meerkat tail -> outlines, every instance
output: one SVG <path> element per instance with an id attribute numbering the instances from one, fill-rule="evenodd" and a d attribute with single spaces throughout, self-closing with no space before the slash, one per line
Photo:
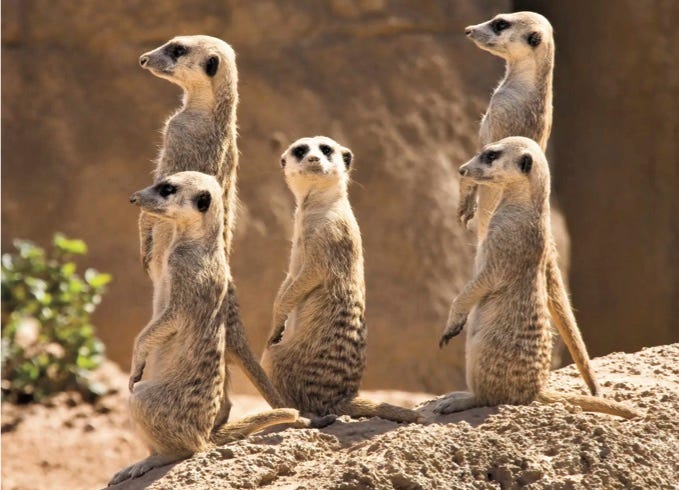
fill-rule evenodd
<path id="1" fill-rule="evenodd" d="M 549 245 L 552 249 L 551 257 L 547 262 L 546 274 L 548 297 L 548 308 L 559 333 L 567 347 L 581 375 L 589 388 L 592 395 L 601 397 L 601 390 L 594 373 L 587 350 L 575 320 L 570 303 L 557 262 L 557 254 L 555 244 Z"/>
<path id="2" fill-rule="evenodd" d="M 342 413 L 354 417 L 371 417 L 375 416 L 390 420 L 397 422 L 407 422 L 420 423 L 424 420 L 423 416 L 415 411 L 386 403 L 378 403 L 362 398 L 354 398 L 342 406 Z"/>
<path id="3" fill-rule="evenodd" d="M 599 412 L 622 417 L 626 419 L 630 419 L 643 416 L 643 412 L 622 403 L 607 399 L 588 395 L 568 394 L 560 392 L 547 391 L 539 394 L 537 400 L 546 403 L 566 402 L 581 407 L 584 411 Z"/>
<path id="4" fill-rule="evenodd" d="M 221 445 L 243 439 L 253 433 L 264 429 L 270 426 L 286 423 L 293 423 L 297 421 L 300 413 L 295 409 L 288 409 L 277 409 L 260 413 L 255 415 L 245 417 L 235 422 L 229 422 L 214 430 L 211 436 L 211 441 L 217 445 Z"/>

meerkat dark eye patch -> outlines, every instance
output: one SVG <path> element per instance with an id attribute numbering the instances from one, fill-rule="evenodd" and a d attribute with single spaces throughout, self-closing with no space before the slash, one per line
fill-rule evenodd
<path id="1" fill-rule="evenodd" d="M 291 151 L 291 152 L 296 159 L 299 160 L 303 159 L 305 155 L 309 152 L 309 146 L 305 144 L 304 144 L 294 147 Z"/>
<path id="2" fill-rule="evenodd" d="M 492 21 L 490 25 L 491 28 L 495 34 L 499 34 L 503 31 L 507 29 L 511 26 L 511 23 L 503 19 L 497 19 L 493 21 Z"/>
<path id="3" fill-rule="evenodd" d="M 199 212 L 204 213 L 209 209 L 211 202 L 211 196 L 209 192 L 205 191 L 198 194 L 194 197 L 194 202 Z"/>
<path id="4" fill-rule="evenodd" d="M 342 152 L 342 158 L 346 168 L 350 168 L 350 166 L 353 160 L 353 155 L 350 150 L 346 150 Z"/>
<path id="5" fill-rule="evenodd" d="M 529 154 L 526 154 L 522 155 L 518 162 L 520 170 L 524 173 L 527 174 L 531 171 L 533 160 L 531 155 Z"/>
<path id="6" fill-rule="evenodd" d="M 161 183 L 156 186 L 157 193 L 158 192 L 161 197 L 166 198 L 171 195 L 176 193 L 178 188 L 174 185 L 167 183 Z"/>
<path id="7" fill-rule="evenodd" d="M 206 74 L 210 77 L 214 77 L 214 76 L 217 72 L 219 65 L 219 58 L 216 56 L 212 56 L 207 59 L 207 60 L 205 64 L 205 70 Z"/>
<path id="8" fill-rule="evenodd" d="M 165 50 L 166 54 L 175 61 L 182 56 L 186 55 L 189 52 L 187 47 L 177 43 L 168 46 Z"/>
<path id="9" fill-rule="evenodd" d="M 480 155 L 480 161 L 490 166 L 491 164 L 501 156 L 501 151 L 487 150 Z"/>
<path id="10" fill-rule="evenodd" d="M 536 47 L 540 45 L 542 41 L 542 37 L 541 33 L 536 31 L 529 34 L 526 39 L 527 39 L 527 43 L 532 47 Z"/>
<path id="11" fill-rule="evenodd" d="M 333 155 L 332 154 L 334 150 L 331 146 L 325 144 L 321 144 L 320 146 L 319 144 L 319 148 L 323 154 L 327 157 L 331 155 Z"/>

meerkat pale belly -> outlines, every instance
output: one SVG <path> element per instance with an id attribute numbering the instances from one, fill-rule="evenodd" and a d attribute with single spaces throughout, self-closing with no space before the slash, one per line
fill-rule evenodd
<path id="1" fill-rule="evenodd" d="M 305 413 L 320 415 L 380 416 L 398 421 L 420 421 L 420 416 L 416 412 L 387 404 L 379 404 L 356 397 L 366 363 L 365 289 L 363 255 L 360 231 L 349 202 L 347 193 L 348 173 L 353 157 L 350 151 L 328 137 L 301 138 L 292 144 L 281 158 L 287 182 L 296 200 L 293 241 L 288 274 L 280 288 L 274 304 L 272 331 L 262 362 L 274 385 L 288 403 Z"/>
<path id="2" fill-rule="evenodd" d="M 136 338 L 130 377 L 130 412 L 135 428 L 152 452 L 149 457 L 124 469 L 113 477 L 111 485 L 143 474 L 151 469 L 189 456 L 198 451 L 241 438 L 268 426 L 297 420 L 297 410 L 281 409 L 254 416 L 232 424 L 221 423 L 218 419 L 223 404 L 226 372 L 225 355 L 228 278 L 223 238 L 223 206 L 221 200 L 222 190 L 214 177 L 198 172 L 181 172 L 164 178 L 154 185 L 134 194 L 130 200 L 145 212 L 173 226 L 172 238 L 163 257 L 162 276 L 155 283 L 167 289 L 166 301 Z M 150 356 L 156 358 L 144 381 L 140 382 Z"/>
<path id="3" fill-rule="evenodd" d="M 166 122 L 163 132 L 163 143 L 154 174 L 157 180 L 181 171 L 198 171 L 214 176 L 223 189 L 224 223 L 224 241 L 228 284 L 227 299 L 228 303 L 226 357 L 228 363 L 236 361 L 267 401 L 276 408 L 284 404 L 258 363 L 247 341 L 229 265 L 237 202 L 237 171 L 239 160 L 237 137 L 238 74 L 234 50 L 222 40 L 208 36 L 179 36 L 140 57 L 141 66 L 156 75 L 180 86 L 184 94 L 182 106 Z M 154 284 L 154 311 L 158 311 L 166 302 L 167 290 L 156 283 L 164 276 L 161 270 L 167 248 L 171 240 L 172 227 L 167 223 L 153 218 L 142 212 L 140 218 L 140 237 L 142 261 Z M 228 419 L 231 403 L 225 395 L 220 416 L 222 422 Z M 226 373 L 224 393 L 228 393 L 229 377 Z M 151 365 L 158 356 L 153 355 Z"/>
<path id="4" fill-rule="evenodd" d="M 484 405 L 509 404 L 525 404 L 535 400 L 550 402 L 559 400 L 576 404 L 587 410 L 603 412 L 630 418 L 639 415 L 637 411 L 616 402 L 595 397 L 548 392 L 545 388 L 548 379 L 552 343 L 549 319 L 551 315 L 563 331 L 580 334 L 559 274 L 549 269 L 553 251 L 549 206 L 550 176 L 546 159 L 538 144 L 525 137 L 509 137 L 486 146 L 481 153 L 460 168 L 461 173 L 475 182 L 494 187 L 501 192 L 502 198 L 491 218 L 486 238 L 481 244 L 483 261 L 479 263 L 472 279 L 452 303 L 446 328 L 440 342 L 441 347 L 467 326 L 466 373 L 469 392 L 450 393 L 440 401 L 435 409 L 442 414 Z M 567 309 L 550 307 L 549 287 Z M 580 352 L 586 353 L 583 343 Z"/>

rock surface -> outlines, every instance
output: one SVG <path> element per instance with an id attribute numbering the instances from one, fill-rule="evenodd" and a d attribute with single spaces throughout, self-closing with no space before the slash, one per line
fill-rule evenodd
<path id="1" fill-rule="evenodd" d="M 307 489 L 326 488 L 513 488 L 531 483 L 531 488 L 673 488 L 679 480 L 679 380 L 679 344 L 646 349 L 634 354 L 616 353 L 593 361 L 606 396 L 633 405 L 647 412 L 645 417 L 627 422 L 611 416 L 583 412 L 560 405 L 505 406 L 472 410 L 443 417 L 432 416 L 430 405 L 420 409 L 428 418 L 428 425 L 400 425 L 376 418 L 355 421 L 341 420 L 322 430 L 288 430 L 253 436 L 246 440 L 216 449 L 171 466 L 160 468 L 139 479 L 119 485 L 118 489 L 225 488 Z M 76 490 L 103 487 L 116 471 L 145 456 L 145 450 L 127 423 L 126 394 L 127 375 L 110 365 L 104 366 L 105 383 L 113 388 L 110 393 L 94 406 L 81 403 L 78 398 L 68 394 L 60 395 L 45 405 L 2 406 L 2 485 L 7 490 L 28 490 L 48 488 Z M 412 407 L 433 398 L 425 393 L 374 391 L 362 395 L 373 399 Z M 585 393 L 584 385 L 573 365 L 552 373 L 551 386 L 564 391 Z M 245 395 L 234 395 L 232 419 L 268 409 L 262 398 Z"/>
<path id="2" fill-rule="evenodd" d="M 635 354 L 616 353 L 593 361 L 606 397 L 632 404 L 647 413 L 643 418 L 627 421 L 608 415 L 588 413 L 559 404 L 481 408 L 446 416 L 433 416 L 430 403 L 420 409 L 428 417 L 428 425 L 401 425 L 376 418 L 359 421 L 341 420 L 323 430 L 288 430 L 257 436 L 195 456 L 172 467 L 159 468 L 143 477 L 115 487 L 122 490 L 182 488 L 199 489 L 224 488 L 309 489 L 400 488 L 518 488 L 530 484 L 532 488 L 672 488 L 679 479 L 679 421 L 677 415 L 679 408 L 679 344 L 642 350 Z M 551 387 L 573 392 L 585 390 L 576 370 L 573 365 L 552 374 Z"/>

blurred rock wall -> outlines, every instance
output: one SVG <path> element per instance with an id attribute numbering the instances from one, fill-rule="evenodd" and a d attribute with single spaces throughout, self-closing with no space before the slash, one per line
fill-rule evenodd
<path id="1" fill-rule="evenodd" d="M 287 266 L 294 204 L 277 164 L 283 147 L 298 137 L 325 133 L 353 149 L 356 159 L 350 196 L 364 237 L 368 302 L 369 350 L 365 386 L 440 392 L 463 386 L 463 338 L 441 353 L 436 345 L 452 297 L 459 291 L 470 270 L 473 238 L 456 224 L 457 169 L 476 149 L 478 121 L 503 70 L 502 61 L 479 51 L 462 35 L 463 27 L 511 9 L 510 1 L 402 1 L 394 0 L 270 1 L 76 2 L 65 0 L 10 0 L 2 2 L 2 189 L 3 251 L 16 236 L 47 243 L 55 229 L 86 240 L 90 246 L 89 263 L 114 275 L 115 281 L 95 317 L 110 356 L 126 368 L 134 336 L 150 317 L 151 287 L 138 262 L 137 211 L 126 202 L 130 193 L 149 184 L 163 121 L 179 104 L 180 89 L 138 68 L 137 57 L 177 34 L 208 34 L 228 40 L 237 51 L 240 76 L 239 143 L 242 156 L 239 177 L 240 210 L 232 265 L 252 346 L 259 353 L 268 332 L 273 298 Z M 553 144 L 557 164 L 556 185 L 574 231 L 572 287 L 586 338 L 595 352 L 666 342 L 671 334 L 667 314 L 677 315 L 676 198 L 666 194 L 677 182 L 677 161 L 668 150 L 672 130 L 676 138 L 676 117 L 669 123 L 670 103 L 677 102 L 662 74 L 671 60 L 676 84 L 677 62 L 668 58 L 670 34 L 656 47 L 651 26 L 665 22 L 668 16 L 626 18 L 625 52 L 637 53 L 628 67 L 610 51 L 621 41 L 612 26 L 597 26 L 586 17 L 588 8 L 565 13 L 553 6 L 559 49 L 557 87 L 557 108 Z M 633 45 L 635 33 L 628 26 L 643 21 L 645 45 L 653 55 Z M 566 160 L 591 158 L 592 166 L 577 165 L 589 174 L 577 177 Z M 629 69 L 616 79 L 590 65 L 599 58 L 612 70 Z M 598 43 L 583 57 L 574 45 L 593 39 Z M 642 295 L 646 302 L 615 296 L 619 288 Z M 625 93 L 630 76 L 637 81 L 634 94 Z M 570 62 L 578 72 L 569 78 L 563 72 Z M 608 135 L 607 145 L 597 143 L 600 134 Z M 599 92 L 582 97 L 595 84 Z M 637 121 L 637 110 L 647 116 Z"/>
<path id="2" fill-rule="evenodd" d="M 616 350 L 633 351 L 643 346 L 679 341 L 679 160 L 676 147 L 679 139 L 679 33 L 673 23 L 679 16 L 679 2 L 668 0 L 623 0 L 614 2 L 522 0 L 515 3 L 518 8 L 538 11 L 548 17 L 556 27 L 557 59 L 555 78 L 555 122 L 550 145 L 555 172 L 555 187 L 567 219 L 571 240 L 571 286 L 576 313 L 591 353 L 599 355 Z"/>

